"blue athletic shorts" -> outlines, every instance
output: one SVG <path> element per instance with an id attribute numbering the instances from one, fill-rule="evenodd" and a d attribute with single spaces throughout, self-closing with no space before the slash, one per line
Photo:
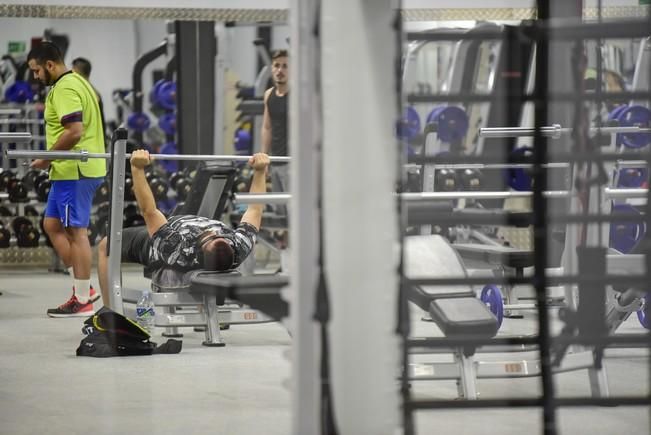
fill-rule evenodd
<path id="1" fill-rule="evenodd" d="M 102 182 L 104 178 L 88 178 L 77 180 L 60 180 L 52 181 L 45 212 L 45 216 L 49 218 L 58 218 L 64 227 L 71 227 L 86 228 L 89 224 L 93 198 L 96 190 Z"/>

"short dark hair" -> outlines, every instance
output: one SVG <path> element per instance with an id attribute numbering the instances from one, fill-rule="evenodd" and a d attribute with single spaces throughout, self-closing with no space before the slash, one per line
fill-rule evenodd
<path id="1" fill-rule="evenodd" d="M 271 58 L 274 60 L 281 57 L 289 57 L 288 50 L 282 49 L 278 50 L 275 50 L 272 54 Z"/>
<path id="2" fill-rule="evenodd" d="M 218 271 L 224 271 L 232 269 L 234 264 L 235 256 L 234 250 L 230 243 L 225 238 L 218 238 L 215 240 L 207 243 L 202 246 L 203 256 L 203 267 L 205 270 Z"/>
<path id="3" fill-rule="evenodd" d="M 89 60 L 85 58 L 81 57 L 76 57 L 72 62 L 72 66 L 78 70 L 84 77 L 89 77 L 92 69 L 92 66 Z"/>
<path id="4" fill-rule="evenodd" d="M 58 46 L 53 43 L 49 41 L 41 41 L 40 43 L 32 48 L 28 54 L 27 59 L 28 62 L 33 59 L 37 64 L 42 65 L 48 61 L 52 61 L 56 63 L 64 63 L 63 55 L 61 51 Z"/>

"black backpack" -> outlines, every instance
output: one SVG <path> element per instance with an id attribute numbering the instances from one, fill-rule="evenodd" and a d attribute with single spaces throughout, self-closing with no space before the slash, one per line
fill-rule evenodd
<path id="1" fill-rule="evenodd" d="M 94 315 L 85 320 L 82 332 L 87 335 L 81 342 L 76 352 L 77 356 L 103 357 L 148 355 L 165 353 L 169 354 L 181 352 L 182 341 L 170 339 L 165 343 L 159 346 L 150 341 L 149 333 L 132 320 L 107 308 L 103 307 Z"/>

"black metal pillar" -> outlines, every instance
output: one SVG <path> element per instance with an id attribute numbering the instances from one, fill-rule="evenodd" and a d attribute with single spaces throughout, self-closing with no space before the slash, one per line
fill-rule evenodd
<path id="1" fill-rule="evenodd" d="M 217 51 L 214 22 L 178 21 L 175 24 L 176 41 L 177 83 L 177 122 L 178 152 L 184 154 L 212 154 L 214 150 L 215 90 L 215 58 Z"/>

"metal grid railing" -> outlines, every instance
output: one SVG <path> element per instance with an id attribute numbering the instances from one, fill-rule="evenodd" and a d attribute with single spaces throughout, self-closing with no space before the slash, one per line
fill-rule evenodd
<path id="1" fill-rule="evenodd" d="M 621 159 L 645 160 L 647 166 L 651 160 L 651 153 L 613 153 L 595 154 L 588 150 L 550 155 L 542 129 L 546 125 L 550 101 L 574 103 L 578 114 L 583 103 L 588 101 L 599 102 L 614 98 L 651 100 L 651 91 L 640 91 L 609 93 L 600 91 L 602 76 L 598 76 L 597 92 L 588 95 L 582 91 L 562 93 L 550 91 L 548 68 L 551 41 L 571 41 L 577 47 L 588 39 L 647 37 L 651 35 L 651 15 L 645 13 L 646 19 L 603 22 L 602 17 L 612 14 L 612 9 L 598 9 L 589 13 L 590 18 L 598 17 L 600 22 L 590 23 L 558 24 L 550 20 L 550 2 L 541 0 L 537 2 L 537 21 L 521 25 L 517 30 L 517 37 L 531 40 L 536 46 L 536 82 L 533 92 L 501 94 L 467 92 L 446 94 L 406 95 L 403 101 L 411 103 L 461 102 L 465 103 L 505 101 L 509 104 L 533 103 L 535 130 L 532 156 L 512 159 L 508 163 L 533 163 L 533 196 L 531 213 L 517 214 L 533 227 L 534 271 L 531 276 L 490 278 L 490 283 L 507 284 L 527 284 L 534 287 L 536 297 L 538 334 L 534 336 L 508 338 L 456 337 L 414 338 L 410 336 L 410 318 L 407 296 L 408 286 L 431 285 L 482 285 L 488 283 L 488 278 L 461 278 L 407 279 L 404 274 L 404 247 L 402 257 L 398 329 L 403 338 L 403 368 L 402 375 L 403 417 L 405 434 L 415 433 L 413 413 L 420 410 L 520 407 L 540 407 L 543 415 L 542 427 L 545 434 L 557 434 L 556 411 L 560 407 L 609 406 L 648 406 L 651 402 L 651 379 L 648 395 L 572 398 L 557 398 L 553 381 L 553 365 L 563 359 L 563 350 L 572 345 L 590 346 L 594 352 L 594 365 L 601 367 L 604 348 L 611 346 L 651 346 L 651 334 L 607 335 L 604 318 L 598 320 L 590 333 L 580 326 L 570 328 L 574 333 L 551 336 L 547 288 L 552 285 L 568 284 L 575 285 L 583 296 L 587 287 L 601 288 L 603 297 L 606 285 L 643 286 L 651 279 L 651 236 L 648 232 L 642 246 L 647 272 L 638 275 L 610 274 L 603 270 L 588 276 L 579 264 L 579 272 L 558 276 L 548 276 L 549 223 L 577 223 L 582 225 L 615 222 L 614 216 L 597 213 L 549 213 L 548 201 L 543 194 L 548 184 L 545 165 L 551 162 L 564 162 L 573 164 L 600 163 Z M 475 349 L 480 346 L 500 346 L 535 345 L 540 353 L 540 376 L 542 391 L 541 397 L 467 400 L 424 400 L 412 398 L 409 375 L 410 349 L 417 348 Z M 444 41 L 502 39 L 504 34 L 491 29 L 462 35 L 447 33 L 406 33 L 406 40 Z M 492 215 L 460 216 L 453 213 L 443 213 L 432 216 L 431 224 L 508 224 L 511 213 L 505 211 L 502 216 Z M 425 164 L 430 163 L 505 163 L 501 156 L 445 156 L 444 162 L 437 156 L 409 157 L 409 163 Z M 646 191 L 645 213 L 634 218 L 651 226 L 651 191 Z M 590 302 L 586 299 L 577 311 L 593 310 L 587 316 L 599 316 L 599 302 Z M 605 255 L 605 248 L 587 248 L 582 243 L 578 248 L 588 256 L 591 250 L 599 249 Z M 580 193 L 581 187 L 573 187 Z"/>

